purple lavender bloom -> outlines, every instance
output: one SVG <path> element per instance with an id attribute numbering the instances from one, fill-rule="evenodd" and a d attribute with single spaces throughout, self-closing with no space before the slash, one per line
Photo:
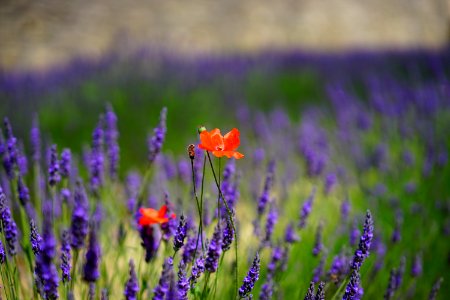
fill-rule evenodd
<path id="1" fill-rule="evenodd" d="M 61 251 L 61 262 L 62 280 L 65 284 L 65 282 L 69 282 L 71 279 L 70 270 L 71 272 L 71 256 L 70 237 L 70 233 L 68 230 L 64 230 L 62 234 Z"/>
<path id="2" fill-rule="evenodd" d="M 48 182 L 50 186 L 53 186 L 60 182 L 61 178 L 60 173 L 60 167 L 58 159 L 57 147 L 56 144 L 55 144 L 51 146 L 49 154 L 49 158 L 48 177 Z"/>
<path id="3" fill-rule="evenodd" d="M 257 252 L 254 259 L 251 267 L 243 281 L 243 285 L 239 288 L 239 295 L 242 299 L 247 297 L 251 298 L 251 295 L 249 295 L 253 289 L 254 286 L 256 282 L 259 278 L 260 264 L 260 260 L 258 252 Z"/>
<path id="4" fill-rule="evenodd" d="M 28 203 L 30 199 L 29 191 L 21 176 L 19 174 L 18 181 L 18 188 L 17 186 L 18 193 L 18 197 L 21 204 L 21 205 L 25 207 Z"/>
<path id="5" fill-rule="evenodd" d="M 97 234 L 95 226 L 91 226 L 89 234 L 89 242 L 85 258 L 85 262 L 83 270 L 83 279 L 87 282 L 91 283 L 95 283 L 100 276 L 99 269 L 99 262 L 101 253 L 100 246 L 97 239 Z"/>
<path id="6" fill-rule="evenodd" d="M 316 293 L 315 300 L 325 300 L 325 292 L 324 290 L 325 284 L 324 282 L 320 282 Z"/>
<path id="7" fill-rule="evenodd" d="M 419 253 L 415 255 L 412 266 L 411 271 L 411 276 L 414 277 L 419 277 L 422 273 L 423 269 L 422 264 L 422 255 L 423 254 Z"/>
<path id="8" fill-rule="evenodd" d="M 262 285 L 259 297 L 260 300 L 268 300 L 272 299 L 274 286 L 273 276 L 268 274 L 267 275 L 266 282 Z"/>
<path id="9" fill-rule="evenodd" d="M 402 154 L 402 159 L 406 166 L 413 166 L 414 164 L 414 157 L 412 152 L 408 150 L 404 150 Z"/>
<path id="10" fill-rule="evenodd" d="M 69 177 L 71 173 L 71 167 L 72 157 L 70 149 L 66 148 L 62 150 L 61 156 L 60 163 L 60 173 L 63 178 L 69 178 Z"/>
<path id="11" fill-rule="evenodd" d="M 392 269 L 390 273 L 390 275 L 388 285 L 386 291 L 384 295 L 384 299 L 388 300 L 392 298 L 393 298 L 396 288 L 396 282 L 395 278 L 396 274 L 396 270 L 394 269 Z"/>
<path id="12" fill-rule="evenodd" d="M 138 194 L 141 183 L 141 178 L 138 172 L 129 172 L 126 178 L 126 187 L 125 187 L 127 198 L 128 198 L 127 203 L 127 207 L 129 211 L 130 212 L 134 212 L 136 208 Z"/>
<path id="13" fill-rule="evenodd" d="M 313 286 L 315 285 L 314 282 L 310 282 L 310 285 L 306 294 L 304 300 L 314 300 L 315 297 L 314 294 L 315 287 Z"/>
<path id="14" fill-rule="evenodd" d="M 266 233 L 264 241 L 270 243 L 272 234 L 276 223 L 278 219 L 278 213 L 275 205 L 271 205 L 271 207 L 267 217 L 266 226 Z"/>
<path id="15" fill-rule="evenodd" d="M 161 110 L 160 114 L 160 118 L 158 126 L 154 128 L 154 133 L 152 137 L 148 139 L 148 145 L 149 151 L 148 158 L 151 164 L 152 163 L 153 163 L 156 157 L 161 151 L 164 142 L 166 131 L 166 126 L 167 108 L 165 107 Z"/>
<path id="16" fill-rule="evenodd" d="M 148 226 L 141 226 L 139 230 L 142 241 L 141 244 L 145 251 L 145 261 L 148 263 L 154 256 L 159 248 L 158 237 L 155 236 L 156 231 L 155 233 L 154 227 L 150 226 L 146 225 Z"/>
<path id="17" fill-rule="evenodd" d="M 173 259 L 170 257 L 165 260 L 165 261 L 163 265 L 163 268 L 161 276 L 158 285 L 153 289 L 154 293 L 153 300 L 163 300 L 168 292 L 169 290 L 170 280 L 171 274 L 173 271 Z"/>
<path id="18" fill-rule="evenodd" d="M 186 274 L 186 265 L 182 260 L 179 264 L 178 269 L 178 280 L 177 284 L 178 294 L 178 299 L 181 300 L 187 300 L 188 298 L 189 285 L 189 281 Z"/>
<path id="19" fill-rule="evenodd" d="M 396 213 L 396 216 L 394 230 L 391 237 L 391 241 L 394 243 L 398 243 L 401 239 L 401 228 L 403 221 L 403 215 L 401 211 L 399 209 Z"/>
<path id="20" fill-rule="evenodd" d="M 212 272 L 216 272 L 216 271 L 218 267 L 218 261 L 222 251 L 221 246 L 222 242 L 222 238 L 221 233 L 219 226 L 216 226 L 215 229 L 214 233 L 209 245 L 205 261 L 205 267 L 207 271 Z"/>
<path id="21" fill-rule="evenodd" d="M 102 288 L 101 295 L 101 300 L 107 300 L 109 299 L 109 295 L 108 290 L 109 289 L 105 288 L 103 290 Z"/>
<path id="22" fill-rule="evenodd" d="M 285 232 L 285 242 L 289 244 L 292 244 L 299 241 L 300 239 L 300 238 L 297 233 L 296 233 L 294 224 L 291 221 L 287 226 Z"/>
<path id="23" fill-rule="evenodd" d="M 44 226 L 43 239 L 41 251 L 36 258 L 36 263 L 35 272 L 36 276 L 40 283 L 43 288 L 43 292 L 45 296 L 44 299 L 58 299 L 59 295 L 58 293 L 59 279 L 58 273 L 56 267 L 53 263 L 53 259 L 56 253 L 56 241 L 53 235 L 52 231 L 52 227 L 51 220 L 47 217 L 44 221 Z M 49 211 L 49 206 L 47 202 L 44 206 L 44 211 Z"/>
<path id="24" fill-rule="evenodd" d="M 348 270 L 349 264 L 347 257 L 342 253 L 334 257 L 329 272 L 328 270 L 328 275 L 329 275 L 332 282 L 337 283 L 341 280 L 342 280 L 343 276 L 347 274 Z"/>
<path id="25" fill-rule="evenodd" d="M 314 256 L 318 256 L 322 250 L 323 246 L 322 241 L 322 234 L 323 226 L 321 222 L 318 227 L 316 232 L 314 245 L 313 252 L 312 252 Z"/>
<path id="26" fill-rule="evenodd" d="M 4 167 L 9 179 L 13 179 L 15 176 L 14 172 L 14 168 L 17 164 L 18 149 L 17 148 L 17 140 L 14 135 L 12 129 L 9 119 L 5 117 L 4 120 L 4 130 L 5 138 L 6 150 L 4 154 L 4 159 L 3 161 Z"/>
<path id="27" fill-rule="evenodd" d="M 41 250 L 42 239 L 39 233 L 38 232 L 35 222 L 32 218 L 30 221 L 30 241 L 33 253 L 35 254 L 35 256 L 39 254 Z"/>
<path id="28" fill-rule="evenodd" d="M 437 298 L 436 297 L 439 291 L 441 285 L 443 281 L 443 279 L 441 276 L 435 283 L 432 288 L 432 290 L 431 290 L 428 298 L 429 300 L 433 300 Z"/>
<path id="29" fill-rule="evenodd" d="M 363 230 L 363 234 L 361 235 L 359 244 L 358 248 L 355 252 L 351 265 L 353 270 L 359 270 L 365 258 L 367 258 L 369 254 L 370 245 L 373 238 L 373 223 L 372 216 L 369 210 L 367 210 L 365 222 Z"/>
<path id="30" fill-rule="evenodd" d="M 185 245 L 183 249 L 182 257 L 182 261 L 186 264 L 190 262 L 194 256 L 197 247 L 196 243 L 197 241 L 196 233 L 195 233 L 190 236 L 189 236 Z"/>
<path id="31" fill-rule="evenodd" d="M 400 263 L 399 268 L 398 268 L 396 273 L 395 274 L 395 284 L 397 290 L 401 285 L 403 281 L 403 277 L 405 272 L 406 263 L 406 259 L 405 256 L 402 256 L 400 260 Z"/>
<path id="32" fill-rule="evenodd" d="M 354 300 L 359 299 L 360 279 L 359 271 L 357 270 L 353 270 L 350 279 L 349 283 L 347 284 L 346 289 L 344 295 L 342 299 L 345 300 Z"/>
<path id="33" fill-rule="evenodd" d="M 89 165 L 90 185 L 91 189 L 94 194 L 98 192 L 98 189 L 102 186 L 103 182 L 104 163 L 103 144 L 103 138 L 104 134 L 103 127 L 103 119 L 101 116 L 96 128 L 95 128 L 93 132 L 92 137 L 92 147 L 90 155 Z"/>
<path id="34" fill-rule="evenodd" d="M 30 133 L 30 141 L 32 154 L 32 158 L 33 162 L 38 163 L 39 163 L 41 156 L 41 140 L 40 133 L 39 124 L 37 116 L 34 116 L 32 126 Z"/>
<path id="35" fill-rule="evenodd" d="M 3 244 L 0 239 L 0 265 L 4 264 L 6 260 L 6 255 L 5 250 Z"/>
<path id="36" fill-rule="evenodd" d="M 221 247 L 223 252 L 224 252 L 229 250 L 234 239 L 234 232 L 233 227 L 228 217 L 226 220 L 226 224 L 223 230 L 223 235 L 222 233 L 223 238 L 222 239 L 222 243 Z"/>
<path id="37" fill-rule="evenodd" d="M 136 300 L 137 298 L 137 294 L 139 291 L 138 281 L 135 270 L 135 266 L 134 261 L 130 258 L 129 265 L 129 278 L 127 282 L 126 282 L 124 294 L 126 300 Z"/>
<path id="38" fill-rule="evenodd" d="M 321 277 L 322 277 L 323 269 L 324 271 L 325 258 L 323 255 L 320 260 L 319 265 L 314 269 L 313 274 L 312 282 L 317 283 L 319 282 Z"/>
<path id="39" fill-rule="evenodd" d="M 72 249 L 78 250 L 84 246 L 85 240 L 88 233 L 88 201 L 86 193 L 82 183 L 78 181 L 75 188 L 74 195 L 74 205 L 71 222 L 71 227 L 70 229 L 72 238 L 71 243 Z"/>
<path id="40" fill-rule="evenodd" d="M 277 266 L 282 259 L 283 259 L 284 253 L 283 249 L 280 247 L 274 247 L 272 250 L 271 259 L 267 267 L 268 269 L 268 274 L 274 275 L 276 271 L 277 267 Z"/>
<path id="41" fill-rule="evenodd" d="M 302 207 L 300 214 L 300 220 L 298 226 L 300 229 L 305 227 L 306 226 L 306 222 L 309 215 L 311 213 L 312 207 L 316 192 L 316 188 L 314 187 L 310 195 L 305 202 Z"/>
<path id="42" fill-rule="evenodd" d="M 107 105 L 107 111 L 105 115 L 105 131 L 104 135 L 107 155 L 109 174 L 112 179 L 114 179 L 117 177 L 117 173 L 119 161 L 119 155 L 120 149 L 117 140 L 119 135 L 117 128 L 117 117 L 113 110 L 111 105 Z"/>
<path id="43" fill-rule="evenodd" d="M 258 206 L 258 216 L 261 217 L 270 199 L 270 192 L 273 185 L 275 168 L 275 161 L 271 160 L 268 165 L 267 170 L 266 178 L 265 180 L 263 192 L 259 199 Z"/>
<path id="44" fill-rule="evenodd" d="M 187 232 L 187 228 L 185 219 L 183 215 L 181 215 L 179 224 L 176 231 L 174 238 L 174 243 L 173 248 L 176 253 L 181 247 L 183 247 L 185 238 L 186 238 Z"/>
<path id="45" fill-rule="evenodd" d="M 332 190 L 335 185 L 336 185 L 337 181 L 337 177 L 335 173 L 330 173 L 326 176 L 325 181 L 325 193 L 328 195 Z"/>
<path id="46" fill-rule="evenodd" d="M 21 146 L 21 148 L 17 150 L 17 163 L 19 174 L 23 176 L 27 174 L 28 170 L 28 161 L 26 155 L 25 155 L 23 150 L 23 146 Z"/>
<path id="47" fill-rule="evenodd" d="M 18 237 L 17 227 L 15 222 L 11 215 L 11 212 L 9 208 L 6 203 L 6 196 L 0 187 L 0 215 L 6 243 L 8 252 L 13 257 L 17 252 L 16 246 Z"/>
<path id="48" fill-rule="evenodd" d="M 184 159 L 180 159 L 177 164 L 177 170 L 178 176 L 185 184 L 189 184 L 191 181 L 191 169 L 190 165 L 188 161 Z"/>
<path id="49" fill-rule="evenodd" d="M 349 219 L 348 218 L 350 211 L 351 208 L 350 203 L 346 198 L 341 204 L 341 217 L 343 222 L 345 222 Z"/>
<path id="50" fill-rule="evenodd" d="M 203 257 L 198 257 L 200 258 L 196 259 L 195 263 L 192 268 L 191 273 L 191 277 L 190 275 L 189 281 L 191 289 L 193 289 L 198 279 L 205 271 L 205 261 Z"/>

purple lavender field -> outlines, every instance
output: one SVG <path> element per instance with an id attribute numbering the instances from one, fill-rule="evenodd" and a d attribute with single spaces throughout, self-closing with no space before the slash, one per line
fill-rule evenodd
<path id="1" fill-rule="evenodd" d="M 142 51 L 124 59 L 109 55 L 100 61 L 76 60 L 64 67 L 43 72 L 14 73 L 0 72 L 0 114 L 2 118 L 0 186 L 0 267 L 2 299 L 375 299 L 446 299 L 450 293 L 449 277 L 450 269 L 450 165 L 448 161 L 450 146 L 450 53 L 448 49 L 433 52 L 421 51 L 333 54 L 313 54 L 296 51 L 276 51 L 250 55 L 185 57 Z"/>

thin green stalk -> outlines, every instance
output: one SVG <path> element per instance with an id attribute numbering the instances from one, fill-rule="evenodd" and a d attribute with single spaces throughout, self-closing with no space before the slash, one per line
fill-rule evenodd
<path id="1" fill-rule="evenodd" d="M 201 295 L 201 299 L 205 299 L 204 296 L 205 296 L 205 292 L 206 292 L 209 281 L 209 279 L 211 274 L 208 270 L 205 275 L 206 278 L 205 281 L 204 287 Z"/>
<path id="2" fill-rule="evenodd" d="M 348 280 L 344 280 L 335 293 L 331 299 L 332 300 L 338 299 L 339 296 L 342 290 L 347 284 Z"/>
<path id="3" fill-rule="evenodd" d="M 6 299 L 11 299 L 11 296 L 9 295 L 10 291 L 8 293 L 7 285 L 8 285 L 10 284 L 5 281 L 5 279 L 6 275 L 4 275 L 3 268 L 3 266 L 0 266 L 0 271 L 3 285 L 5 293 Z"/>
<path id="4" fill-rule="evenodd" d="M 74 252 L 72 268 L 72 273 L 70 285 L 70 291 L 74 292 L 73 291 L 74 287 L 74 284 L 76 280 L 76 270 L 79 254 L 79 249 L 75 249 Z"/>
<path id="5" fill-rule="evenodd" d="M 238 241 L 236 228 L 233 219 L 233 215 L 231 211 L 225 198 L 224 197 L 222 192 L 215 172 L 214 169 L 210 155 L 208 151 L 206 151 L 211 168 L 215 182 L 219 192 L 219 196 L 221 197 L 224 204 L 226 208 L 230 222 L 232 225 L 234 233 L 235 243 L 235 258 L 236 262 L 235 279 L 235 298 L 237 297 L 238 291 L 238 252 L 237 254 L 238 248 Z"/>
<path id="6" fill-rule="evenodd" d="M 220 262 L 219 261 L 219 266 L 216 273 L 215 280 L 213 296 L 213 299 L 215 299 L 215 297 L 217 289 L 217 283 L 219 275 L 219 271 L 221 268 L 224 258 L 225 253 L 224 251 L 221 255 Z"/>
<path id="7" fill-rule="evenodd" d="M 206 165 L 206 156 L 204 156 L 203 167 L 202 181 L 201 185 L 200 204 L 200 220 L 201 224 L 203 224 L 203 214 L 202 216 L 203 208 L 203 202 L 204 188 L 204 184 Z M 192 263 L 194 264 L 198 248 L 198 242 L 199 236 L 200 236 L 202 247 L 202 252 L 204 251 L 203 236 L 203 225 L 202 225 L 201 230 L 202 230 L 200 234 L 200 230 L 197 235 L 196 246 L 194 254 Z"/>
<path id="8" fill-rule="evenodd" d="M 195 175 L 194 160 L 195 159 L 191 158 L 192 182 L 193 186 L 194 197 L 195 197 L 199 215 L 199 227 L 197 237 L 197 241 L 196 248 L 198 244 L 198 239 L 200 235 L 201 238 L 201 242 L 202 248 L 203 250 L 203 223 L 202 212 L 199 200 L 197 195 L 196 188 L 195 179 Z M 197 253 L 194 253 L 194 260 L 195 258 L 195 254 Z M 204 159 L 205 162 L 206 158 L 206 156 Z"/>

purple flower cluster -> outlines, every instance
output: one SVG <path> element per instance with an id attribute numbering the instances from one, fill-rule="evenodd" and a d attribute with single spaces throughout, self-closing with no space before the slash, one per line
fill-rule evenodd
<path id="1" fill-rule="evenodd" d="M 107 110 L 105 116 L 105 129 L 104 136 L 107 155 L 108 166 L 109 174 L 110 178 L 115 179 L 117 175 L 119 161 L 120 149 L 118 143 L 118 138 L 119 134 L 117 128 L 117 117 L 113 110 L 111 105 L 108 105 Z"/>
<path id="2" fill-rule="evenodd" d="M 60 173 L 63 178 L 69 178 L 69 177 L 71 174 L 71 169 L 72 157 L 71 150 L 67 148 L 64 148 L 61 154 L 61 158 L 59 163 L 60 167 Z"/>
<path id="3" fill-rule="evenodd" d="M 41 139 L 40 135 L 39 122 L 37 117 L 36 115 L 33 119 L 32 127 L 30 133 L 30 141 L 32 154 L 32 158 L 33 162 L 38 164 L 41 158 Z"/>
<path id="4" fill-rule="evenodd" d="M 129 262 L 129 278 L 125 285 L 125 289 L 124 294 L 126 300 L 136 300 L 137 298 L 137 294 L 139 290 L 138 281 L 136 274 L 134 262 L 132 259 Z"/>
<path id="5" fill-rule="evenodd" d="M 92 146 L 90 154 L 89 164 L 90 186 L 91 190 L 94 194 L 98 193 L 99 188 L 103 185 L 104 160 L 103 147 L 104 132 L 103 127 L 103 119 L 101 116 L 97 125 L 92 134 Z"/>
<path id="6" fill-rule="evenodd" d="M 12 129 L 9 119 L 5 117 L 4 120 L 4 133 L 5 137 L 4 146 L 0 147 L 3 148 L 1 152 L 3 152 L 3 165 L 6 173 L 9 179 L 15 178 L 15 173 L 14 169 L 17 165 L 18 155 L 17 140 L 14 135 Z"/>
<path id="7" fill-rule="evenodd" d="M 222 241 L 222 234 L 219 226 L 216 226 L 211 240 L 208 249 L 205 261 L 205 269 L 210 272 L 215 272 L 217 271 L 219 258 L 222 252 L 222 247 L 221 249 Z"/>
<path id="8" fill-rule="evenodd" d="M 353 270 L 351 274 L 350 280 L 346 287 L 346 289 L 342 299 L 345 300 L 355 300 L 360 299 L 361 295 L 359 294 L 361 293 L 360 280 L 359 270 Z"/>
<path id="9" fill-rule="evenodd" d="M 164 262 L 161 276 L 157 286 L 153 289 L 154 293 L 153 300 L 162 300 L 166 298 L 168 291 L 169 293 L 171 275 L 173 271 L 173 259 L 169 256 Z"/>
<path id="10" fill-rule="evenodd" d="M 59 164 L 57 148 L 56 144 L 52 145 L 49 151 L 49 156 L 48 177 L 48 185 L 53 186 L 60 182 L 61 178 L 60 171 L 60 164 Z"/>
<path id="11" fill-rule="evenodd" d="M 83 279 L 87 282 L 91 283 L 95 283 L 98 279 L 100 275 L 99 270 L 99 264 L 101 252 L 99 242 L 98 244 L 97 234 L 95 226 L 91 226 L 89 234 L 89 242 L 85 258 L 85 262 L 83 270 Z"/>
<path id="12" fill-rule="evenodd" d="M 243 281 L 243 285 L 239 288 L 239 295 L 242 299 L 243 298 L 249 297 L 249 295 L 253 289 L 254 286 L 256 282 L 259 278 L 260 264 L 260 260 L 259 255 L 257 252 L 251 266 L 246 276 Z"/>
<path id="13" fill-rule="evenodd" d="M 159 247 L 159 244 L 158 237 L 154 234 L 158 233 L 154 227 L 145 225 L 147 226 L 141 226 L 139 229 L 140 236 L 142 241 L 141 240 L 141 244 L 145 251 L 145 260 L 148 264 L 148 261 L 149 263 L 156 253 Z"/>
<path id="14" fill-rule="evenodd" d="M 183 215 L 181 215 L 179 224 L 176 231 L 173 242 L 174 242 L 173 248 L 176 253 L 181 247 L 183 247 L 185 238 L 186 238 L 187 232 L 187 227 L 185 219 Z"/>
<path id="15" fill-rule="evenodd" d="M 88 201 L 86 193 L 83 184 L 79 181 L 78 181 L 75 188 L 74 195 L 74 205 L 71 222 L 71 229 L 70 227 L 71 235 L 71 244 L 72 248 L 77 250 L 84 246 L 85 240 L 88 233 L 89 218 L 88 215 Z"/>
<path id="16" fill-rule="evenodd" d="M 16 224 L 11 214 L 11 212 L 6 202 L 6 196 L 0 186 L 0 215 L 2 227 L 4 231 L 4 234 L 8 252 L 13 257 L 17 252 L 17 247 L 18 233 Z"/>
<path id="17" fill-rule="evenodd" d="M 164 107 L 161 111 L 160 114 L 160 118 L 158 126 L 154 128 L 154 132 L 152 137 L 148 139 L 148 145 L 149 151 L 148 158 L 151 164 L 152 163 L 153 163 L 156 158 L 156 157 L 160 152 L 162 148 L 164 142 L 166 131 L 167 131 L 166 126 L 167 108 Z"/>
<path id="18" fill-rule="evenodd" d="M 373 223 L 372 216 L 369 209 L 366 214 L 365 225 L 364 223 L 363 233 L 360 238 L 360 240 L 358 248 L 355 252 L 351 266 L 352 270 L 359 270 L 364 260 L 364 259 L 368 257 L 369 253 L 370 246 L 373 238 Z"/>
<path id="19" fill-rule="evenodd" d="M 199 277 L 206 271 L 205 264 L 205 260 L 203 257 L 199 257 L 195 262 L 193 266 L 191 271 L 191 275 L 189 279 L 189 281 L 191 289 L 193 289 L 195 286 Z"/>
<path id="20" fill-rule="evenodd" d="M 40 253 L 41 249 L 42 239 L 39 233 L 38 232 L 35 222 L 32 218 L 30 221 L 30 241 L 33 253 L 36 255 L 37 255 Z"/>
<path id="21" fill-rule="evenodd" d="M 178 280 L 177 284 L 178 294 L 178 299 L 181 300 L 187 300 L 188 298 L 188 293 L 190 285 L 186 273 L 186 264 L 182 261 L 181 261 L 178 267 Z"/>
<path id="22" fill-rule="evenodd" d="M 61 249 L 61 262 L 62 280 L 64 283 L 67 282 L 71 280 L 71 274 L 70 276 L 71 268 L 71 258 L 70 237 L 70 233 L 68 230 L 64 230 L 62 234 Z"/>
<path id="23" fill-rule="evenodd" d="M 300 212 L 300 218 L 298 226 L 300 229 L 305 227 L 306 226 L 306 222 L 309 215 L 311 213 L 312 207 L 316 192 L 316 188 L 314 187 L 310 195 L 304 203 Z"/>
<path id="24" fill-rule="evenodd" d="M 270 193 L 273 185 L 275 172 L 275 161 L 271 160 L 268 165 L 267 170 L 263 191 L 259 199 L 257 213 L 258 211 L 258 215 L 260 218 L 263 214 L 267 205 L 267 204 L 270 200 Z"/>

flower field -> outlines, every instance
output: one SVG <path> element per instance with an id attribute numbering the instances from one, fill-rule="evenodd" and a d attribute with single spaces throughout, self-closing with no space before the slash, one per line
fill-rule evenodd
<path id="1" fill-rule="evenodd" d="M 0 115 L 3 121 L 0 137 L 0 265 L 1 299 L 393 299 L 447 299 L 450 294 L 449 278 L 450 264 L 450 165 L 447 158 L 450 148 L 450 57 L 448 49 L 434 52 L 319 54 L 269 52 L 245 56 L 184 58 L 152 52 L 139 53 L 125 59 L 112 55 L 99 62 L 76 60 L 70 65 L 43 73 L 0 73 Z"/>

